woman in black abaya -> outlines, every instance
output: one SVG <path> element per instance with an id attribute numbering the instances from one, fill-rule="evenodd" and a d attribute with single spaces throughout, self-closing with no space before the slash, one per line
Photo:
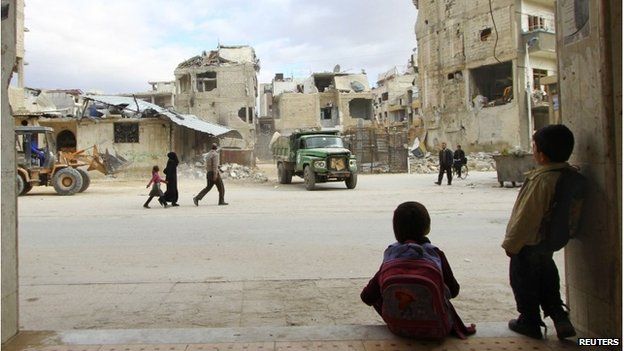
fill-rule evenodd
<path id="1" fill-rule="evenodd" d="M 177 168 L 179 161 L 176 152 L 169 152 L 167 155 L 168 159 L 166 167 L 163 171 L 166 177 L 167 184 L 167 188 L 164 194 L 159 201 L 163 204 L 167 202 L 171 202 L 171 206 L 179 206 L 177 202 L 178 202 L 177 174 Z"/>

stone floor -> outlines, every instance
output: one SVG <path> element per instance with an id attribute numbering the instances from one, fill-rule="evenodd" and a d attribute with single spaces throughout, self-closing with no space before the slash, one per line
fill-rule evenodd
<path id="1" fill-rule="evenodd" d="M 465 340 L 450 337 L 441 342 L 426 342 L 409 340 L 397 337 L 388 332 L 384 326 L 361 326 L 355 325 L 316 327 L 286 327 L 163 329 L 123 330 L 119 329 L 81 330 L 58 332 L 22 332 L 2 347 L 7 351 L 211 351 L 426 351 L 532 351 L 547 350 L 551 351 L 568 350 L 614 350 L 616 348 L 578 347 L 575 340 L 558 341 L 554 335 L 549 335 L 546 340 L 535 340 L 517 335 L 507 330 L 502 323 L 486 323 L 480 327 L 479 333 Z"/>

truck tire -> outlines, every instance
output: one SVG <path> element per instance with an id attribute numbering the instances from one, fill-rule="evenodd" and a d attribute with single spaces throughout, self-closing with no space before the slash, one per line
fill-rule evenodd
<path id="1" fill-rule="evenodd" d="M 278 182 L 281 184 L 290 184 L 292 180 L 292 172 L 288 170 L 285 168 L 283 163 L 279 163 L 277 167 L 279 169 L 277 170 L 278 176 Z"/>
<path id="2" fill-rule="evenodd" d="M 78 192 L 82 187 L 82 176 L 76 169 L 69 167 L 58 170 L 54 175 L 52 180 L 54 188 L 59 195 L 72 195 Z"/>
<path id="3" fill-rule="evenodd" d="M 16 195 L 19 196 L 24 192 L 25 186 L 25 182 L 23 178 L 18 174 L 16 177 Z"/>
<path id="4" fill-rule="evenodd" d="M 346 187 L 349 189 L 353 189 L 356 187 L 357 183 L 357 173 L 352 173 L 350 177 L 345 180 Z"/>
<path id="5" fill-rule="evenodd" d="M 82 186 L 78 192 L 84 192 L 90 185 L 90 178 L 89 174 L 86 170 L 78 168 L 75 169 L 80 173 L 82 180 Z"/>
<path id="6" fill-rule="evenodd" d="M 314 190 L 316 181 L 316 177 L 315 173 L 311 168 L 309 165 L 304 167 L 304 177 L 305 185 L 307 190 Z"/>

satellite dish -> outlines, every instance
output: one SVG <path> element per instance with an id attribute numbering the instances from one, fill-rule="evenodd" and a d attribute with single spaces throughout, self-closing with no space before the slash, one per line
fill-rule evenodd
<path id="1" fill-rule="evenodd" d="M 339 64 L 336 64 L 333 70 L 334 73 L 340 73 L 341 68 Z"/>

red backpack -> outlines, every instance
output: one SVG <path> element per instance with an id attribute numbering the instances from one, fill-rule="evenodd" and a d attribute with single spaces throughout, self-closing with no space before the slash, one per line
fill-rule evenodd
<path id="1" fill-rule="evenodd" d="M 394 259 L 383 264 L 381 268 L 380 281 L 383 302 L 382 309 L 382 317 L 390 331 L 398 335 L 411 338 L 439 340 L 449 335 L 453 326 L 453 309 L 448 300 L 442 272 L 433 262 L 423 259 Z"/>

